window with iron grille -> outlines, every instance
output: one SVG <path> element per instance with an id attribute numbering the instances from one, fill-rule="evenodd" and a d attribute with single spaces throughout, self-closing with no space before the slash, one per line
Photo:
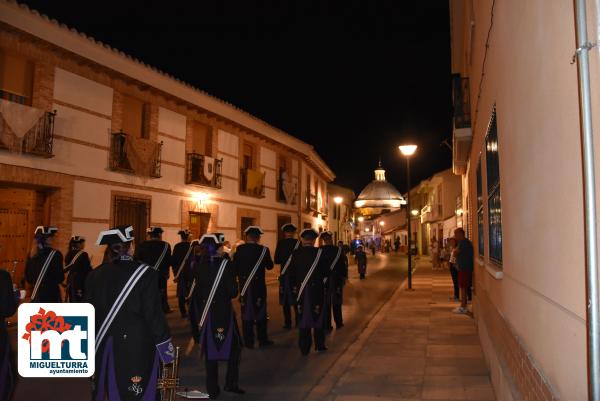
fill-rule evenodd
<path id="1" fill-rule="evenodd" d="M 481 159 L 479 159 L 477 167 L 476 175 L 477 187 L 477 217 L 478 249 L 479 254 L 482 258 L 484 255 L 484 236 L 483 227 L 484 223 L 483 212 L 483 205 L 482 184 Z"/>
<path id="2" fill-rule="evenodd" d="M 118 195 L 113 195 L 113 226 L 122 225 L 131 225 L 134 229 L 134 243 L 137 245 L 145 240 L 146 230 L 150 224 L 151 199 L 137 198 Z"/>
<path id="3" fill-rule="evenodd" d="M 494 107 L 489 125 L 485 142 L 487 190 L 488 204 L 489 253 L 490 259 L 498 263 L 502 263 L 502 212 L 501 203 L 500 176 L 497 126 L 496 111 Z"/>

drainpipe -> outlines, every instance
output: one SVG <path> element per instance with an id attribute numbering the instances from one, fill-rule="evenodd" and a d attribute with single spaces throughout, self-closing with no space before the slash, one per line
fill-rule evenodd
<path id="1" fill-rule="evenodd" d="M 593 145 L 593 138 L 589 60 L 589 51 L 593 46 L 587 41 L 586 0 L 575 0 L 575 8 L 577 43 L 577 53 L 579 84 L 579 97 L 581 126 L 582 159 L 583 169 L 585 233 L 587 301 L 588 370 L 588 393 L 589 400 L 600 401 L 600 345 L 598 285 L 598 252 L 597 245 L 595 173 Z"/>

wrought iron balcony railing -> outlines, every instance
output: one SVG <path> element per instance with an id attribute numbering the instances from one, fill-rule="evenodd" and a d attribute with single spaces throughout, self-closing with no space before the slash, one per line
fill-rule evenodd
<path id="1" fill-rule="evenodd" d="M 265 198 L 265 187 L 264 183 L 265 179 L 265 173 L 251 169 L 245 168 L 240 168 L 240 194 L 260 198 Z"/>
<path id="2" fill-rule="evenodd" d="M 114 171 L 118 171 L 146 177 L 161 178 L 161 160 L 162 142 L 156 142 L 146 139 L 132 137 L 123 132 L 119 132 L 111 134 L 111 142 L 109 162 L 109 168 Z"/>
<path id="3" fill-rule="evenodd" d="M 453 77 L 453 95 L 454 117 L 454 124 L 455 128 L 471 128 L 470 97 L 469 78 L 463 77 L 456 73 Z"/>
<path id="4" fill-rule="evenodd" d="M 193 184 L 211 187 L 220 189 L 222 186 L 222 167 L 223 159 L 216 159 L 195 153 L 188 153 L 186 156 L 186 184 Z"/>
<path id="5" fill-rule="evenodd" d="M 54 124 L 56 112 L 46 112 L 21 104 L 2 99 L 0 101 L 0 148 L 6 149 L 13 152 L 24 153 L 47 158 L 53 157 Z"/>

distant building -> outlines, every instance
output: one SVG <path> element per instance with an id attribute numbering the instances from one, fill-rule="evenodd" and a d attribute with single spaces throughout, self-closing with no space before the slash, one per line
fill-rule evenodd
<path id="1" fill-rule="evenodd" d="M 327 228 L 327 185 L 335 178 L 333 173 L 311 146 L 231 105 L 156 70 L 143 63 L 16 3 L 2 0 L 0 6 L 0 147 L 0 243 L 0 266 L 6 266 L 18 260 L 17 281 L 20 277 L 36 224 L 50 224 L 59 227 L 58 246 L 63 252 L 72 233 L 85 236 L 95 265 L 102 261 L 102 252 L 94 243 L 99 232 L 117 224 L 133 224 L 137 242 L 144 239 L 146 226 L 157 225 L 164 227 L 166 241 L 177 242 L 177 230 L 189 228 L 195 238 L 207 231 L 221 231 L 230 242 L 238 241 L 247 225 L 261 225 L 265 231 L 263 242 L 273 248 L 283 223 L 292 222 L 302 227 Z"/>
<path id="2" fill-rule="evenodd" d="M 335 241 L 341 240 L 348 244 L 354 237 L 354 218 L 353 203 L 355 198 L 355 194 L 352 189 L 333 184 L 328 184 L 329 206 L 329 228 L 334 234 Z M 340 198 L 340 204 L 336 203 L 336 198 Z"/>
<path id="3" fill-rule="evenodd" d="M 369 217 L 400 209 L 401 206 L 405 204 L 405 200 L 397 189 L 385 179 L 385 171 L 380 162 L 375 172 L 375 179 L 366 186 L 360 193 L 356 199 L 354 205 L 361 215 Z"/>

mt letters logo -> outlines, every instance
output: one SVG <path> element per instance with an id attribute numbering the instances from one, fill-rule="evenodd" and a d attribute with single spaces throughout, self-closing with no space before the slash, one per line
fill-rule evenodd
<path id="1" fill-rule="evenodd" d="M 20 375 L 24 377 L 89 377 L 93 375 L 95 368 L 95 311 L 93 305 L 86 303 L 28 303 L 20 305 L 18 315 L 18 370 Z"/>

